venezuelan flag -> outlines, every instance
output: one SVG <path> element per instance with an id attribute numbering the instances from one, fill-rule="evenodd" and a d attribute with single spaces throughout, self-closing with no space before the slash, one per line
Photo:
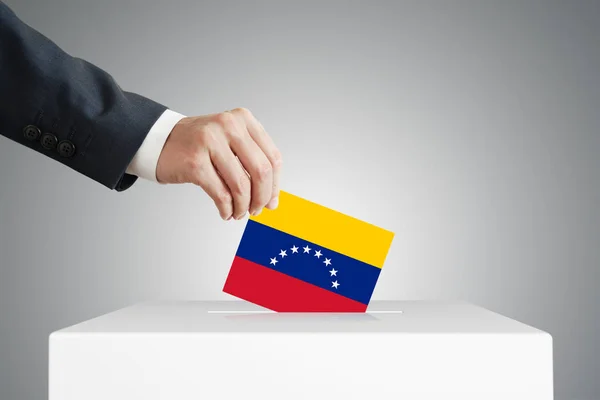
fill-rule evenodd
<path id="1" fill-rule="evenodd" d="M 274 210 L 265 209 L 260 215 L 249 218 L 224 286 L 224 292 L 277 312 L 365 312 L 368 306 L 393 238 L 393 233 L 312 202 L 282 191 L 278 208 Z"/>

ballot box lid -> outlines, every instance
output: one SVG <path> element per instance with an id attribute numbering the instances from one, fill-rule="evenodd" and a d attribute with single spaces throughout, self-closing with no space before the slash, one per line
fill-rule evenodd
<path id="1" fill-rule="evenodd" d="M 295 332 L 400 333 L 524 333 L 540 334 L 544 332 L 500 314 L 466 302 L 412 301 L 372 301 L 366 313 L 276 313 L 247 302 L 235 301 L 155 301 L 136 304 L 89 320 L 55 332 L 67 334 L 72 333 L 83 334 L 121 332 L 153 333 L 170 332 L 175 333 L 248 332 Z"/>

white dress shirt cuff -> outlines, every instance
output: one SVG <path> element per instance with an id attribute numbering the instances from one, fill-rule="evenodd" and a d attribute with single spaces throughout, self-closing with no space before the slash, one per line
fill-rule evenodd
<path id="1" fill-rule="evenodd" d="M 131 174 L 150 181 L 157 182 L 156 173 L 157 164 L 164 145 L 170 133 L 176 124 L 186 116 L 171 110 L 167 109 L 153 125 L 141 146 L 132 160 L 127 169 L 127 173 Z"/>

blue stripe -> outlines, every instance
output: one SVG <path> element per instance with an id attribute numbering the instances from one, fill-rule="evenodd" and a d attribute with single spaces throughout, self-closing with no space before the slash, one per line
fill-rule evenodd
<path id="1" fill-rule="evenodd" d="M 369 303 L 381 270 L 376 267 L 302 239 L 249 219 L 237 251 L 236 255 L 263 266 L 279 271 L 303 281 L 365 304 Z M 335 280 L 340 284 L 336 289 L 332 284 Z M 327 266 L 325 262 L 326 258 L 331 260 L 331 265 Z M 332 268 L 336 270 L 336 276 L 332 276 L 331 272 Z M 282 249 L 286 252 L 286 256 L 279 255 Z M 298 248 L 297 253 L 292 251 L 293 245 Z M 305 253 L 305 245 L 310 248 L 309 253 Z M 322 255 L 318 258 L 315 251 L 320 251 Z M 278 262 L 274 265 L 270 263 L 273 258 Z"/>

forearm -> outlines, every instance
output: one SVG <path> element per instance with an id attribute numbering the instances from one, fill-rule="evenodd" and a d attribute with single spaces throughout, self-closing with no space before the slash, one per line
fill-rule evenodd
<path id="1" fill-rule="evenodd" d="M 122 90 L 112 77 L 106 72 L 88 62 L 68 54 L 51 41 L 21 21 L 4 3 L 0 2 L 0 133 L 71 168 L 112 189 L 123 190 L 132 184 L 136 177 L 126 174 L 126 170 L 152 127 L 167 108 L 140 95 Z"/>

